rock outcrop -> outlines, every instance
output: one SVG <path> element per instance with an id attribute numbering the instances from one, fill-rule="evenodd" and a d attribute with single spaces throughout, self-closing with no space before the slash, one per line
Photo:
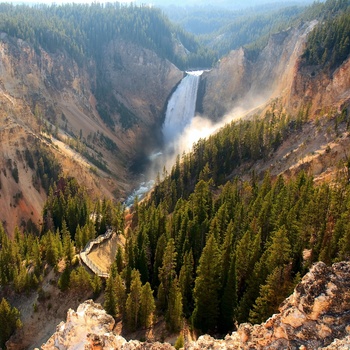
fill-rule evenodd
<path id="1" fill-rule="evenodd" d="M 303 46 L 308 34 L 315 26 L 316 22 L 312 22 L 271 35 L 267 44 L 257 57 L 250 57 L 246 50 L 241 48 L 233 51 L 223 58 L 217 66 L 209 72 L 204 73 L 200 84 L 198 105 L 197 108 L 199 112 L 212 119 L 217 120 L 223 116 L 237 109 L 247 111 L 257 107 L 271 98 L 279 97 L 281 94 L 289 91 L 293 82 L 297 61 L 302 52 Z"/>
<path id="2" fill-rule="evenodd" d="M 301 65 L 299 65 L 292 84 L 290 97 L 288 103 L 291 109 L 292 110 L 297 111 L 301 106 L 309 104 L 311 114 L 321 115 L 333 110 L 341 109 L 344 107 L 348 107 L 350 103 L 350 58 L 348 58 L 332 73 L 321 71 L 318 67 L 312 66 L 305 67 Z"/>
<path id="3" fill-rule="evenodd" d="M 321 262 L 312 267 L 309 273 L 305 275 L 292 294 L 280 307 L 280 313 L 273 316 L 261 325 L 241 324 L 237 330 L 223 339 L 215 339 L 208 335 L 200 336 L 197 341 L 186 343 L 184 348 L 188 350 L 211 349 L 302 349 L 350 349 L 350 262 L 337 263 L 330 267 Z M 103 310 L 101 306 L 90 301 L 86 301 L 78 307 L 77 312 L 69 310 L 66 323 L 61 323 L 57 328 L 57 332 L 42 346 L 42 350 L 61 349 L 167 349 L 174 349 L 170 344 L 150 343 L 143 343 L 136 341 L 127 342 L 124 338 L 113 334 L 114 320 Z"/>
<path id="4" fill-rule="evenodd" d="M 139 349 L 162 350 L 173 349 L 170 344 L 162 344 L 157 342 L 153 343 L 142 343 L 138 341 L 132 340 L 128 342 L 123 337 L 116 335 L 112 332 L 115 324 L 113 317 L 107 314 L 100 304 L 96 304 L 92 300 L 88 300 L 79 306 L 76 312 L 70 309 L 67 314 L 67 321 L 59 324 L 55 333 L 41 348 L 43 350 L 57 349 L 62 350 L 68 349 L 83 350 L 118 349 L 123 350 L 134 350 Z"/>
<path id="5" fill-rule="evenodd" d="M 208 336 L 200 337 L 197 342 L 190 344 L 186 349 L 211 349 L 215 348 L 228 349 L 320 349 L 338 349 L 345 345 L 348 350 L 350 344 L 349 340 L 350 324 L 350 262 L 335 263 L 331 268 L 320 262 L 312 267 L 310 271 L 297 286 L 294 292 L 280 307 L 280 313 L 274 315 L 264 323 L 260 325 L 241 324 L 237 331 L 227 336 L 224 340 L 216 341 Z"/>

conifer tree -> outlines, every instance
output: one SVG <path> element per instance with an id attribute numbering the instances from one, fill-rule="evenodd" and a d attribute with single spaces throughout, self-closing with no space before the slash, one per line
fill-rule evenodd
<path id="1" fill-rule="evenodd" d="M 120 315 L 122 317 L 124 316 L 126 299 L 126 289 L 124 283 L 120 274 L 117 274 L 114 280 L 115 285 L 116 305 L 116 313 Z"/>
<path id="2" fill-rule="evenodd" d="M 102 282 L 100 277 L 96 274 L 94 274 L 94 276 L 91 281 L 91 285 L 93 290 L 94 297 L 97 297 L 100 293 L 102 289 Z"/>
<path id="3" fill-rule="evenodd" d="M 291 279 L 291 265 L 287 265 L 283 266 L 277 266 L 267 278 L 266 283 L 260 287 L 260 294 L 250 312 L 249 317 L 249 321 L 252 323 L 259 323 L 263 322 L 274 313 L 278 312 L 278 308 L 281 303 L 291 291 L 293 286 Z"/>
<path id="4" fill-rule="evenodd" d="M 287 263 L 288 263 L 291 257 L 291 247 L 287 235 L 287 229 L 283 226 L 274 233 L 272 238 L 272 242 L 267 251 L 266 263 L 269 273 L 273 271 L 275 267 L 282 266 Z"/>
<path id="5" fill-rule="evenodd" d="M 124 256 L 122 247 L 119 245 L 118 245 L 116 257 L 115 262 L 116 260 L 117 269 L 118 273 L 121 273 L 124 268 Z"/>
<path id="6" fill-rule="evenodd" d="M 190 316 L 193 310 L 193 295 L 194 279 L 193 275 L 194 271 L 194 263 L 192 250 L 185 254 L 183 264 L 180 271 L 179 280 L 179 284 L 182 296 L 183 310 L 185 316 L 188 317 Z"/>
<path id="7" fill-rule="evenodd" d="M 176 258 L 177 254 L 175 250 L 175 244 L 174 239 L 170 238 L 168 242 L 163 255 L 162 265 L 160 269 L 159 270 L 159 279 L 162 284 L 166 298 L 167 300 L 169 293 L 171 284 L 176 275 L 175 266 L 176 268 Z"/>
<path id="8" fill-rule="evenodd" d="M 16 308 L 11 306 L 5 298 L 2 298 L 0 305 L 0 347 L 4 348 L 6 342 L 12 334 L 16 329 L 22 326 L 20 319 L 20 313 Z"/>
<path id="9" fill-rule="evenodd" d="M 230 265 L 225 283 L 222 290 L 223 290 L 222 297 L 220 305 L 220 314 L 219 321 L 218 325 L 221 332 L 225 333 L 233 329 L 235 316 L 234 312 L 237 305 L 236 279 L 235 272 L 236 271 L 235 266 L 235 256 L 231 256 L 230 261 Z"/>
<path id="10" fill-rule="evenodd" d="M 44 236 L 43 237 L 45 242 L 44 245 L 46 248 L 46 252 L 45 256 L 46 260 L 49 265 L 54 266 L 57 264 L 59 257 L 59 250 L 58 243 L 54 234 L 50 231 Z"/>
<path id="11" fill-rule="evenodd" d="M 219 292 L 221 288 L 221 255 L 216 241 L 213 235 L 210 235 L 204 248 L 201 256 L 197 270 L 197 277 L 195 281 L 194 293 L 195 307 L 193 314 L 193 318 L 194 326 L 204 332 L 212 331 L 216 327 L 219 315 L 219 307 L 220 303 Z"/>
<path id="12" fill-rule="evenodd" d="M 62 273 L 58 281 L 58 287 L 59 287 L 61 291 L 65 291 L 68 289 L 70 282 L 70 274 L 71 272 L 69 267 L 67 265 L 66 267 Z"/>
<path id="13" fill-rule="evenodd" d="M 142 286 L 139 271 L 133 269 L 132 273 L 132 277 L 131 281 L 130 292 L 127 298 L 126 303 L 125 316 L 128 329 L 132 331 L 136 330 L 139 325 L 139 318 L 141 295 Z"/>
<path id="14" fill-rule="evenodd" d="M 173 332 L 177 332 L 181 330 L 182 326 L 182 313 L 183 315 L 182 297 L 177 278 L 175 278 L 172 282 L 169 292 L 168 305 L 166 316 L 167 326 L 169 330 Z"/>
<path id="15" fill-rule="evenodd" d="M 70 276 L 70 287 L 71 289 L 79 292 L 86 291 L 91 291 L 92 289 L 92 283 L 90 275 L 87 271 L 83 266 L 80 266 L 73 270 Z"/>
<path id="16" fill-rule="evenodd" d="M 108 314 L 109 314 L 114 317 L 116 316 L 117 308 L 117 304 L 116 287 L 113 276 L 111 275 L 110 275 L 106 282 L 106 286 L 104 296 L 105 297 L 104 308 Z"/>
<path id="17" fill-rule="evenodd" d="M 148 328 L 152 325 L 153 315 L 153 314 L 155 310 L 155 303 L 153 295 L 153 292 L 149 283 L 148 281 L 142 288 L 141 292 L 140 307 L 140 323 L 141 327 Z"/>
<path id="18" fill-rule="evenodd" d="M 63 221 L 62 226 L 61 232 L 63 248 L 63 255 L 66 260 L 67 265 L 71 265 L 72 259 L 73 261 L 74 251 L 74 245 L 71 239 L 71 236 L 69 232 L 65 221 Z"/>
<path id="19" fill-rule="evenodd" d="M 157 243 L 153 267 L 153 276 L 152 286 L 155 287 L 159 285 L 159 268 L 161 267 L 165 249 L 167 244 L 165 234 L 162 234 L 158 240 Z"/>

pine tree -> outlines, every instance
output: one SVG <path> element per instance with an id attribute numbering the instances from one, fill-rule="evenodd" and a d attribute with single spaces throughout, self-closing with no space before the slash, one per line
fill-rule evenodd
<path id="1" fill-rule="evenodd" d="M 16 329 L 22 326 L 20 319 L 20 314 L 18 310 L 14 307 L 12 308 L 11 306 L 5 298 L 3 298 L 0 303 L 0 347 L 5 348 L 5 344 L 6 342 Z"/>
<path id="2" fill-rule="evenodd" d="M 182 301 L 182 297 L 177 278 L 175 278 L 172 282 L 169 292 L 168 305 L 166 316 L 167 326 L 169 330 L 173 332 L 177 332 L 181 330 L 182 326 L 182 318 L 183 310 Z"/>
<path id="3" fill-rule="evenodd" d="M 164 254 L 165 249 L 167 244 L 166 242 L 166 238 L 164 234 L 162 234 L 158 240 L 157 243 L 153 267 L 153 275 L 152 286 L 155 287 L 159 285 L 159 277 L 158 279 L 159 274 L 159 270 L 162 265 L 162 262 Z"/>
<path id="4" fill-rule="evenodd" d="M 291 255 L 291 247 L 287 235 L 287 229 L 283 226 L 274 233 L 272 239 L 272 244 L 268 247 L 267 252 L 266 263 L 269 273 L 273 271 L 275 267 L 281 266 L 289 262 Z"/>
<path id="5" fill-rule="evenodd" d="M 140 320 L 139 319 L 140 303 L 141 297 L 142 283 L 141 285 L 140 273 L 136 270 L 132 270 L 132 277 L 131 281 L 130 292 L 127 298 L 126 303 L 125 316 L 128 329 L 132 331 L 136 330 L 139 325 Z"/>
<path id="6" fill-rule="evenodd" d="M 71 272 L 69 267 L 67 266 L 62 273 L 58 281 L 58 287 L 59 287 L 61 291 L 65 291 L 68 289 L 70 282 L 70 274 Z"/>
<path id="7" fill-rule="evenodd" d="M 91 291 L 92 289 L 92 283 L 90 275 L 83 266 L 79 266 L 78 268 L 73 271 L 72 272 L 70 276 L 70 288 L 78 292 Z"/>
<path id="8" fill-rule="evenodd" d="M 249 317 L 249 321 L 252 323 L 259 323 L 263 322 L 274 313 L 278 312 L 278 308 L 281 303 L 291 291 L 293 287 L 291 279 L 291 265 L 277 266 L 267 278 L 266 283 L 260 287 L 260 294 L 250 312 Z"/>
<path id="9" fill-rule="evenodd" d="M 159 279 L 163 286 L 164 292 L 167 300 L 169 293 L 171 284 L 176 275 L 175 266 L 176 268 L 176 258 L 177 254 L 175 250 L 175 244 L 174 239 L 170 238 L 168 242 L 163 255 L 162 265 L 160 269 L 159 270 Z"/>
<path id="10" fill-rule="evenodd" d="M 155 303 L 153 295 L 153 292 L 149 283 L 148 281 L 142 288 L 141 292 L 140 307 L 140 323 L 141 327 L 148 328 L 152 325 L 153 315 L 153 314 L 155 310 Z"/>
<path id="11" fill-rule="evenodd" d="M 124 316 L 126 299 L 126 289 L 124 283 L 120 274 L 117 274 L 114 280 L 115 285 L 116 305 L 116 313 L 120 315 L 122 317 Z"/>
<path id="12" fill-rule="evenodd" d="M 118 245 L 116 257 L 115 262 L 116 260 L 117 269 L 118 273 L 121 273 L 124 268 L 124 256 L 122 247 L 119 245 Z"/>
<path id="13" fill-rule="evenodd" d="M 100 277 L 96 274 L 94 274 L 94 276 L 91 281 L 91 285 L 93 290 L 94 298 L 96 298 L 100 293 L 102 289 L 102 282 Z"/>
<path id="14" fill-rule="evenodd" d="M 61 233 L 63 245 L 63 255 L 66 260 L 67 265 L 69 265 L 70 266 L 74 256 L 74 245 L 71 239 L 71 236 L 67 228 L 66 222 L 64 221 L 63 220 L 62 226 Z"/>
<path id="15" fill-rule="evenodd" d="M 46 253 L 45 257 L 48 264 L 52 266 L 54 266 L 57 264 L 59 256 L 59 250 L 58 243 L 55 238 L 55 235 L 50 231 L 44 236 L 43 237 L 45 240 L 44 246 L 46 247 Z"/>
<path id="16" fill-rule="evenodd" d="M 228 272 L 226 281 L 223 288 L 223 292 L 220 307 L 219 328 L 222 333 L 226 333 L 233 329 L 234 323 L 234 312 L 237 305 L 236 279 L 235 272 L 236 271 L 235 266 L 235 256 L 231 256 L 230 261 L 230 266 Z"/>
<path id="17" fill-rule="evenodd" d="M 108 314 L 109 314 L 114 317 L 116 316 L 117 308 L 117 304 L 116 287 L 113 276 L 110 275 L 106 282 L 106 285 L 104 297 L 105 297 L 104 308 Z"/>
<path id="18" fill-rule="evenodd" d="M 213 331 L 216 327 L 219 314 L 219 305 L 220 303 L 219 292 L 221 288 L 221 276 L 220 272 L 221 268 L 221 255 L 216 241 L 213 235 L 210 235 L 204 248 L 199 261 L 199 265 L 197 269 L 197 277 L 195 281 L 194 293 L 195 307 L 193 314 L 193 318 L 194 326 L 204 332 Z"/>
<path id="19" fill-rule="evenodd" d="M 194 264 L 192 251 L 190 251 L 185 254 L 183 264 L 180 271 L 179 279 L 179 283 L 182 296 L 183 308 L 184 316 L 189 317 L 193 310 L 193 295 L 194 279 L 193 275 L 194 271 Z"/>

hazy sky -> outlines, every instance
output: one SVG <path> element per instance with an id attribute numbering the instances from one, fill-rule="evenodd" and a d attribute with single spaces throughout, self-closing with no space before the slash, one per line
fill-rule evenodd
<path id="1" fill-rule="evenodd" d="M 25 3 L 26 4 L 41 3 L 50 4 L 54 3 L 58 4 L 67 3 L 93 3 L 95 2 L 100 3 L 111 2 L 115 2 L 115 0 L 101 0 L 103 1 L 97 0 L 48 0 L 12 0 L 14 1 L 8 0 L 3 2 L 7 2 L 15 4 L 21 4 Z M 123 3 L 129 3 L 134 1 L 132 0 L 117 0 L 118 2 Z"/>

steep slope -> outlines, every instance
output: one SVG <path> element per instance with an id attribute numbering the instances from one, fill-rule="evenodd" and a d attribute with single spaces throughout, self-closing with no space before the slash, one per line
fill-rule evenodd
<path id="1" fill-rule="evenodd" d="M 101 195 L 120 200 L 133 188 L 134 184 L 131 170 L 141 170 L 134 165 L 140 160 L 144 161 L 149 150 L 159 141 L 157 137 L 167 99 L 173 88 L 182 77 L 182 72 L 166 59 L 158 56 L 155 52 L 122 39 L 111 41 L 105 49 L 102 62 L 91 59 L 81 65 L 63 49 L 50 52 L 27 42 L 2 33 L 0 44 L 0 61 L 2 116 L 0 123 L 2 141 L 1 146 L 2 192 L 0 200 L 3 205 L 2 219 L 10 235 L 16 225 L 26 227 L 29 219 L 37 225 L 46 196 L 41 182 L 34 184 L 38 158 L 33 166 L 29 166 L 24 153 L 35 153 L 40 146 L 52 153 L 64 172 L 77 178 L 89 188 L 92 196 Z M 105 111 L 115 122 L 115 127 L 110 127 L 104 118 L 104 110 L 98 107 L 96 100 L 98 73 L 102 68 L 105 72 L 104 86 L 108 88 L 104 104 Z M 18 179 L 14 179 L 8 172 L 18 168 Z"/>
<path id="2" fill-rule="evenodd" d="M 245 49 L 235 50 L 221 60 L 217 67 L 209 72 L 204 74 L 201 82 L 199 96 L 198 109 L 200 113 L 212 119 L 217 120 L 235 110 L 241 110 L 248 111 L 257 107 L 271 99 L 277 97 L 291 85 L 293 81 L 295 67 L 298 57 L 302 54 L 305 41 L 308 34 L 316 24 L 315 21 L 310 23 L 275 34 L 271 35 L 267 45 L 265 47 L 254 60 L 250 59 Z"/>
<path id="3" fill-rule="evenodd" d="M 185 348 L 194 350 L 219 348 L 220 349 L 307 349 L 340 348 L 340 346 L 349 346 L 348 331 L 350 303 L 349 287 L 350 275 L 350 263 L 342 262 L 329 267 L 322 263 L 316 263 L 296 287 L 293 294 L 280 306 L 280 313 L 274 315 L 261 325 L 241 324 L 236 332 L 226 336 L 224 340 L 217 340 L 209 336 L 202 336 L 195 342 L 185 342 Z M 64 349 L 107 349 L 111 348 L 126 349 L 174 349 L 170 344 L 150 343 L 141 343 L 137 341 L 126 341 L 123 337 L 113 334 L 114 319 L 105 313 L 101 306 L 90 301 L 86 301 L 78 307 L 77 311 L 69 310 L 66 323 L 62 322 L 57 328 L 56 332 L 41 348 L 45 350 L 57 348 Z"/>
<path id="4" fill-rule="evenodd" d="M 271 35 L 267 45 L 255 58 L 244 48 L 233 51 L 227 56 L 221 59 L 220 63 L 211 71 L 204 73 L 200 86 L 197 108 L 199 114 L 220 123 L 244 116 L 258 114 L 265 110 L 282 110 L 290 116 L 306 115 L 310 122 L 305 130 L 295 137 L 289 138 L 279 150 L 266 160 L 251 164 L 250 171 L 260 172 L 269 169 L 275 175 L 284 173 L 289 175 L 303 169 L 315 175 L 318 179 L 329 180 L 338 163 L 348 157 L 348 142 L 347 131 L 349 114 L 350 94 L 350 58 L 341 52 L 346 59 L 342 61 L 333 69 L 329 68 L 328 59 L 334 61 L 335 54 L 326 60 L 323 56 L 323 64 L 305 62 L 305 49 L 323 52 L 325 46 L 318 38 L 319 48 L 308 48 L 310 33 L 317 28 L 319 33 L 324 27 L 325 34 L 334 21 L 337 25 L 329 37 L 343 38 L 347 32 L 338 23 L 345 23 L 340 15 L 338 20 L 323 23 L 315 20 L 301 24 L 296 27 Z M 243 176 L 247 173 L 247 167 L 237 170 L 234 175 Z M 331 42 L 335 51 L 347 46 Z M 339 124 L 345 121 L 346 128 L 337 129 Z"/>

